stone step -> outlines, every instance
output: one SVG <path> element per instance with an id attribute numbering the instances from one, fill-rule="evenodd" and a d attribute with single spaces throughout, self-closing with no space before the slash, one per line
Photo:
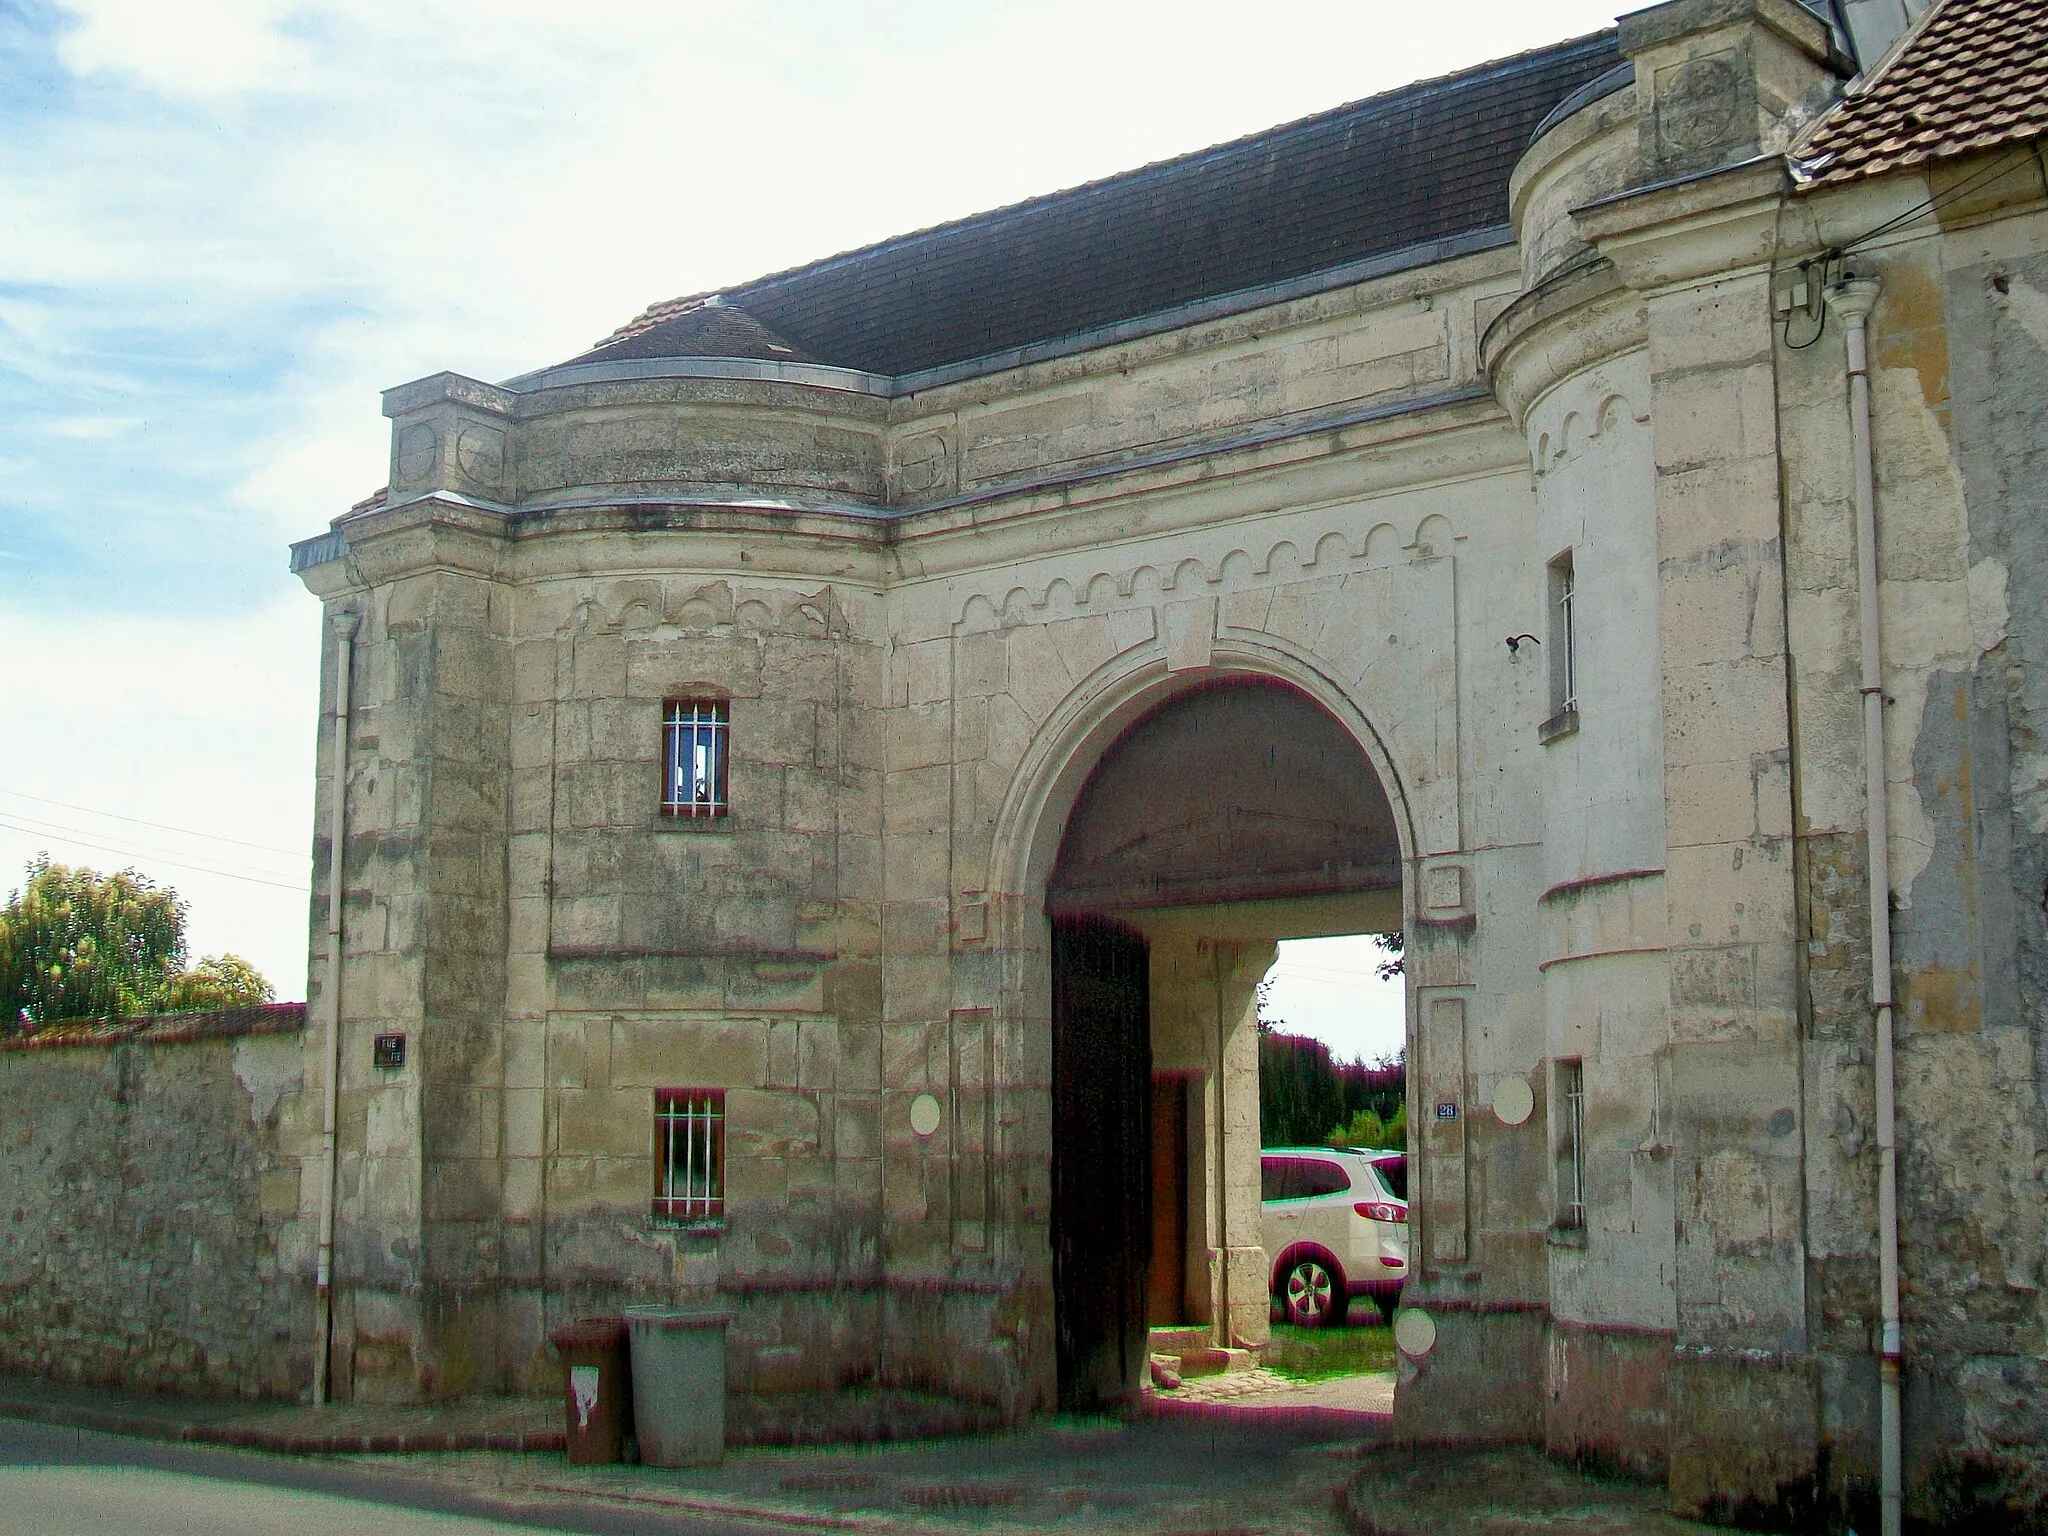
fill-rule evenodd
<path id="1" fill-rule="evenodd" d="M 1191 1378 L 1252 1370 L 1256 1363 L 1250 1350 L 1238 1348 L 1205 1348 L 1183 1352 L 1180 1357 L 1179 1372 L 1183 1378 Z"/>
<path id="2" fill-rule="evenodd" d="M 1181 1326 L 1154 1326 L 1148 1330 L 1148 1353 L 1176 1356 L 1210 1347 L 1213 1339 L 1213 1330 L 1205 1325 L 1185 1325 Z"/>

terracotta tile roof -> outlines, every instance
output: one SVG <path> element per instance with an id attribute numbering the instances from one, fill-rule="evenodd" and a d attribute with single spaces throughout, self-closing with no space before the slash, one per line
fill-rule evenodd
<path id="1" fill-rule="evenodd" d="M 1817 186 L 1878 175 L 1947 157 L 2048 136 L 2048 4 L 2042 0 L 1939 0 L 1902 39 L 1889 59 L 1851 89 L 1792 149 L 1793 166 L 1803 185 Z"/>
<path id="2" fill-rule="evenodd" d="M 1557 102 L 1619 63 L 1612 30 L 1407 87 L 1190 155 L 898 238 L 723 291 L 655 306 L 578 362 L 621 356 L 777 355 L 692 350 L 728 344 L 705 317 L 717 308 L 750 316 L 778 341 L 822 362 L 894 376 L 1056 339 L 1440 239 L 1506 225 L 1508 179 L 1534 128 Z"/>
<path id="3" fill-rule="evenodd" d="M 346 515 L 352 515 L 377 509 L 385 505 L 389 497 L 388 486 L 379 488 L 368 496 L 350 506 Z"/>

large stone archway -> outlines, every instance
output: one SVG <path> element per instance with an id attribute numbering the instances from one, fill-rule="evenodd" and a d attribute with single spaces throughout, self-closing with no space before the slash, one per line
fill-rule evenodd
<path id="1" fill-rule="evenodd" d="M 1280 938 L 1400 926 L 1403 851 L 1395 806 L 1357 738 L 1302 690 L 1264 675 L 1218 673 L 1169 692 L 1101 749 L 1063 820 L 1042 908 L 1050 925 L 1052 1239 L 1060 1405 L 1091 1409 L 1136 1390 L 1148 1326 L 1206 1325 L 1220 1347 L 1264 1343 L 1268 1260 L 1259 1237 L 1259 1137 L 1255 991 Z"/>

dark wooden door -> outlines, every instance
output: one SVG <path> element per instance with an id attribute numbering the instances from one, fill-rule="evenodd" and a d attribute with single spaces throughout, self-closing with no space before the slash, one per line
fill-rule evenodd
<path id="1" fill-rule="evenodd" d="M 1128 1401 L 1138 1391 L 1147 1356 L 1147 1281 L 1151 1244 L 1150 1036 L 1147 945 L 1141 934 L 1121 925 L 1093 918 L 1060 918 L 1053 926 L 1053 1234 L 1058 1395 L 1062 1411 L 1092 1411 Z"/>
<path id="2" fill-rule="evenodd" d="M 1176 1075 L 1155 1076 L 1152 1084 L 1151 1255 L 1148 1290 L 1148 1318 L 1153 1325 L 1176 1325 L 1187 1321 L 1184 1286 L 1187 1251 L 1187 1078 Z"/>

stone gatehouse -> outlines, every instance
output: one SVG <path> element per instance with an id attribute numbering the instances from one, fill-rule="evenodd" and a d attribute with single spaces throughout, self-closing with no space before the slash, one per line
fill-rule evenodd
<path id="1" fill-rule="evenodd" d="M 1003 1422 L 1131 1389 L 1134 1339 L 1162 1306 L 1236 1344 L 1266 1339 L 1270 1257 L 1259 1245 L 1253 989 L 1282 937 L 1401 929 L 1407 933 L 1416 1256 L 1395 1421 L 1404 1437 L 1519 1440 L 1668 1480 L 1675 1509 L 1801 1521 L 1877 1503 L 1887 1443 L 1902 1443 L 1908 1506 L 1932 1521 L 2048 1488 L 2044 1031 L 2048 590 L 2048 191 L 2036 145 L 2048 108 L 2015 85 L 2048 49 L 2035 6 L 1945 0 L 1877 70 L 1908 8 L 1669 0 L 1596 35 L 1362 102 L 1196 155 L 649 311 L 582 356 L 499 385 L 443 374 L 389 391 L 391 482 L 292 557 L 328 611 L 308 1085 L 336 1080 L 333 1158 L 308 1134 L 297 1252 L 308 1277 L 331 1190 L 333 1286 L 322 1388 L 365 1399 L 547 1384 L 549 1327 L 632 1300 L 713 1296 L 732 1307 L 736 1423 L 753 1436 Z M 1163 1224 L 1147 1170 L 1164 1123 L 1181 1203 Z"/>

